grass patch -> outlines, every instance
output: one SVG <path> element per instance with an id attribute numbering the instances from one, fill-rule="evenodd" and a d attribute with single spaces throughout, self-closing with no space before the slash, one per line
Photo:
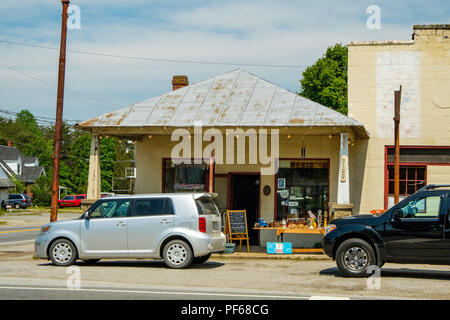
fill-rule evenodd
<path id="1" fill-rule="evenodd" d="M 7 221 L 2 221 L 4 220 L 0 221 L 0 225 L 7 225 Z"/>

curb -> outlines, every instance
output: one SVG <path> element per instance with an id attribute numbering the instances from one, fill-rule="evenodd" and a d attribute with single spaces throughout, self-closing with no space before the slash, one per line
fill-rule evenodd
<path id="1" fill-rule="evenodd" d="M 210 258 L 227 260 L 230 259 L 247 259 L 251 260 L 255 259 L 270 260 L 286 260 L 307 261 L 323 261 L 327 260 L 332 261 L 331 258 L 323 254 L 288 254 L 284 255 L 280 254 L 253 253 L 252 253 L 235 253 L 231 254 L 212 254 Z"/>

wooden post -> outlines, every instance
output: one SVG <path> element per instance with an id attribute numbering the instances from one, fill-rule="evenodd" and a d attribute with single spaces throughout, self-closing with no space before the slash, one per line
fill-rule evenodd
<path id="1" fill-rule="evenodd" d="M 394 204 L 397 204 L 399 201 L 399 182 L 400 160 L 399 132 L 400 118 L 400 113 L 401 93 L 402 87 L 401 85 L 399 91 L 394 91 L 394 99 L 395 107 L 394 116 L 393 121 L 394 119 L 395 141 L 394 167 Z"/>
<path id="2" fill-rule="evenodd" d="M 209 163 L 209 188 L 208 192 L 214 192 L 214 160 L 211 156 Z"/>
<path id="3" fill-rule="evenodd" d="M 65 69 L 66 57 L 66 47 L 67 25 L 69 0 L 61 0 L 63 12 L 62 13 L 61 34 L 60 49 L 58 75 L 57 102 L 56 111 L 54 142 L 53 164 L 52 181 L 51 209 L 50 216 L 50 222 L 57 222 L 58 200 L 60 165 L 61 151 L 62 129 L 63 108 L 64 94 Z"/>

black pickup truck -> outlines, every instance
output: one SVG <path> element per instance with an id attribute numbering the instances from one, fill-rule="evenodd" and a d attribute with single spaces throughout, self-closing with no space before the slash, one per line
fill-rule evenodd
<path id="1" fill-rule="evenodd" d="M 370 276 L 369 267 L 374 265 L 381 268 L 385 262 L 404 263 L 439 264 L 450 264 L 450 185 L 427 185 L 412 195 L 406 198 L 382 214 L 378 215 L 363 215 L 351 216 L 333 220 L 326 229 L 323 241 L 323 251 L 336 262 L 339 269 L 345 276 L 360 277 Z"/>

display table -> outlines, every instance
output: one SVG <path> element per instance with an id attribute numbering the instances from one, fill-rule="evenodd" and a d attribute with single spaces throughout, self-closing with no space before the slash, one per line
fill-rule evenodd
<path id="1" fill-rule="evenodd" d="M 324 234 L 325 229 L 321 228 L 316 228 L 312 229 L 306 228 L 293 228 L 273 227 L 254 227 L 253 230 L 276 230 L 276 236 L 280 242 L 284 242 L 284 234 Z M 294 253 L 321 253 L 323 249 L 319 248 L 293 248 L 292 251 Z"/>

